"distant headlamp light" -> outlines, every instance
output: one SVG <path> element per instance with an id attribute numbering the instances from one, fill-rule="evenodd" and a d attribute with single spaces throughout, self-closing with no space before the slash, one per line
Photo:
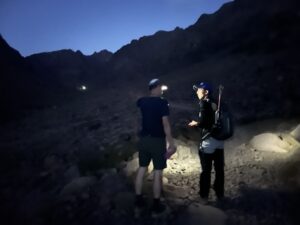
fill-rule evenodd
<path id="1" fill-rule="evenodd" d="M 87 86 L 83 85 L 80 86 L 76 88 L 80 91 L 87 91 Z"/>

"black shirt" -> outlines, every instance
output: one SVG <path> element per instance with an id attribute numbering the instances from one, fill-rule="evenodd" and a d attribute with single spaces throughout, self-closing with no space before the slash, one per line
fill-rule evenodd
<path id="1" fill-rule="evenodd" d="M 211 129 L 213 124 L 214 124 L 214 118 L 215 114 L 213 109 L 212 106 L 212 102 L 209 100 L 200 100 L 199 103 L 199 118 L 198 123 L 199 121 L 199 127 L 204 129 L 209 130 Z"/>
<path id="2" fill-rule="evenodd" d="M 154 137 L 165 137 L 165 135 L 162 121 L 162 117 L 164 116 L 168 116 L 169 114 L 169 109 L 168 102 L 167 100 L 160 97 L 143 97 L 139 99 L 138 98 L 137 105 L 140 109 L 142 114 L 142 129 L 140 133 L 141 136 L 149 136 L 147 135 Z"/>

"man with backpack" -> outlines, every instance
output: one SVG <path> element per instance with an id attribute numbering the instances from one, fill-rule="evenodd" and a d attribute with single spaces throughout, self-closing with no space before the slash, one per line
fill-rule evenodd
<path id="1" fill-rule="evenodd" d="M 205 82 L 202 82 L 198 84 L 193 86 L 199 100 L 199 115 L 197 119 L 192 121 L 188 124 L 191 127 L 199 127 L 201 134 L 201 139 L 199 149 L 199 153 L 202 170 L 202 172 L 200 175 L 200 183 L 199 181 L 200 190 L 199 192 L 201 200 L 203 204 L 207 204 L 208 202 L 209 191 L 211 183 L 211 178 L 212 162 L 214 162 L 215 175 L 215 179 L 213 187 L 214 190 L 218 199 L 222 199 L 224 196 L 224 141 L 214 138 L 214 130 L 216 123 L 215 113 L 219 110 L 220 100 L 218 105 L 212 101 L 212 88 L 210 84 Z"/>
<path id="2" fill-rule="evenodd" d="M 162 187 L 162 172 L 165 167 L 166 169 L 166 161 L 176 150 L 171 132 L 171 128 L 169 120 L 169 108 L 168 101 L 161 97 L 163 91 L 163 87 L 158 79 L 153 79 L 149 82 L 148 87 L 150 92 L 148 96 L 138 99 L 137 105 L 140 109 L 142 116 L 142 128 L 139 134 L 140 139 L 138 144 L 139 154 L 139 168 L 137 173 L 135 185 L 136 197 L 136 202 L 135 200 L 136 207 L 141 208 L 145 205 L 142 195 L 143 178 L 151 159 L 154 167 L 153 180 L 153 201 L 152 214 L 157 215 L 165 211 L 165 206 L 160 202 L 160 198 Z M 167 144 L 168 142 L 168 148 L 166 149 Z"/>

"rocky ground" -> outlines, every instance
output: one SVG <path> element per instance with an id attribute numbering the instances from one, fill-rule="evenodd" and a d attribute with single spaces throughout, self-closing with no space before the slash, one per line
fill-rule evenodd
<path id="1" fill-rule="evenodd" d="M 56 224 L 143 224 L 226 224 L 232 225 L 243 224 L 299 224 L 299 218 L 297 214 L 300 198 L 299 188 L 300 184 L 300 175 L 299 130 L 294 130 L 299 123 L 299 119 L 288 120 L 274 119 L 238 126 L 234 138 L 226 142 L 225 161 L 225 188 L 227 198 L 221 202 L 217 202 L 212 189 L 208 205 L 201 205 L 197 196 L 200 167 L 197 151 L 196 131 L 180 128 L 185 121 L 176 120 L 175 126 L 178 151 L 168 162 L 168 167 L 165 171 L 163 180 L 164 184 L 163 200 L 168 206 L 168 211 L 161 217 L 153 219 L 149 210 L 145 210 L 140 218 L 134 216 L 134 201 L 133 180 L 138 164 L 136 153 L 133 116 L 136 112 L 129 107 L 119 108 L 111 115 L 109 108 L 114 102 L 108 105 L 99 104 L 95 99 L 84 104 L 67 106 L 62 109 L 55 108 L 34 114 L 23 120 L 1 126 L 1 149 L 0 166 L 1 178 L 0 182 L 1 224 L 41 224 L 45 225 Z M 152 196 L 151 166 L 145 181 L 144 192 L 150 209 Z"/>
<path id="2" fill-rule="evenodd" d="M 221 202 L 217 201 L 212 189 L 208 206 L 202 206 L 197 195 L 198 187 L 200 166 L 195 143 L 188 141 L 177 141 L 178 147 L 178 153 L 173 156 L 168 162 L 168 167 L 165 171 L 164 180 L 165 188 L 164 193 L 166 203 L 172 208 L 173 216 L 174 221 L 170 224 L 267 224 L 298 224 L 297 210 L 300 204 L 299 180 L 299 173 L 300 169 L 299 164 L 300 159 L 299 144 L 286 128 L 291 125 L 278 120 L 265 121 L 244 126 L 238 128 L 236 137 L 226 143 L 225 152 L 226 163 L 225 172 L 226 179 L 225 181 L 226 199 Z M 250 134 L 253 132 L 260 134 L 255 136 L 248 141 L 242 139 L 247 139 L 243 132 Z M 151 185 L 149 185 L 148 193 L 151 197 Z M 151 180 L 151 173 L 147 180 Z"/>

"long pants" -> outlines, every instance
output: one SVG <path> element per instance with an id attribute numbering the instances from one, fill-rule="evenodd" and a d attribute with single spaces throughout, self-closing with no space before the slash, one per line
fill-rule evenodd
<path id="1" fill-rule="evenodd" d="M 214 186 L 213 187 L 215 191 L 218 198 L 222 198 L 224 195 L 224 149 L 216 149 L 214 153 L 210 154 L 205 153 L 201 151 L 199 151 L 200 160 L 202 169 L 202 173 L 200 175 L 200 191 L 199 193 L 202 198 L 207 198 L 209 194 L 209 191 L 211 183 L 211 178 L 212 162 L 214 162 L 215 176 Z"/>

